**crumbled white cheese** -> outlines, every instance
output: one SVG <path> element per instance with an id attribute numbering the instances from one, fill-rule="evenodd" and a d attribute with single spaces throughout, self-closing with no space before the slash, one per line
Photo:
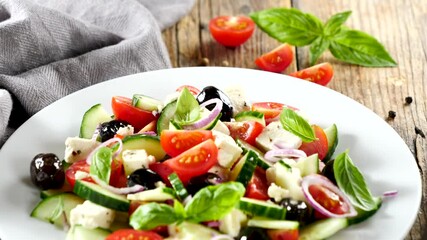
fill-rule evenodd
<path id="1" fill-rule="evenodd" d="M 136 170 L 142 168 L 148 168 L 150 164 L 155 162 L 156 160 L 154 156 L 148 155 L 146 151 L 144 149 L 130 150 L 129 151 L 128 149 L 123 151 L 122 156 L 125 173 L 127 176 L 129 175 Z"/>
<path id="2" fill-rule="evenodd" d="M 85 139 L 77 137 L 68 137 L 65 142 L 65 154 L 64 158 L 66 162 L 71 163 L 73 163 L 77 161 L 85 159 L 96 147 L 100 145 L 100 144 L 101 143 L 91 139 Z"/>
<path id="3" fill-rule="evenodd" d="M 80 171 L 79 170 L 75 172 L 75 179 L 78 180 L 83 179 L 87 177 L 89 177 L 89 173 L 88 172 Z"/>
<path id="4" fill-rule="evenodd" d="M 233 138 L 218 131 L 213 130 L 212 133 L 214 135 L 215 139 L 215 145 L 217 146 L 218 150 L 218 161 L 219 165 L 226 168 L 230 168 L 234 163 L 241 156 L 242 150 L 236 143 Z"/>
<path id="5" fill-rule="evenodd" d="M 269 187 L 267 192 L 269 197 L 274 199 L 275 202 L 278 202 L 285 198 L 289 198 L 290 196 L 289 190 L 283 188 L 279 186 L 274 183 L 272 183 Z"/>
<path id="6" fill-rule="evenodd" d="M 92 229 L 99 228 L 97 227 L 108 229 L 111 225 L 114 220 L 115 216 L 115 211 L 111 209 L 101 206 L 87 200 L 81 204 L 78 205 L 70 211 L 70 222 L 71 226 L 76 225 L 81 225 L 86 228 Z"/>
<path id="7" fill-rule="evenodd" d="M 235 208 L 234 209 L 220 220 L 219 230 L 224 233 L 229 235 L 233 237 L 237 237 L 239 234 L 242 225 L 247 221 L 247 217 L 246 214 Z"/>
<path id="8" fill-rule="evenodd" d="M 128 125 L 124 127 L 120 127 L 117 131 L 116 134 L 123 136 L 123 137 L 128 136 L 134 134 L 134 127 L 130 125 Z"/>

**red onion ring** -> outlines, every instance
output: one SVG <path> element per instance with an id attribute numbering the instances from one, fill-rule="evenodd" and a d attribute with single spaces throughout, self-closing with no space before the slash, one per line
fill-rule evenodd
<path id="1" fill-rule="evenodd" d="M 86 161 L 90 166 L 94 153 L 95 154 L 101 147 L 105 147 L 115 142 L 119 142 L 119 147 L 116 151 L 113 156 L 113 158 L 116 158 L 118 154 L 122 151 L 122 148 L 123 144 L 121 139 L 114 137 L 116 138 L 112 138 L 102 143 L 98 146 L 87 156 Z"/>
<path id="2" fill-rule="evenodd" d="M 141 185 L 135 185 L 131 187 L 119 188 L 114 187 L 107 184 L 100 180 L 97 176 L 91 175 L 90 175 L 91 177 L 95 182 L 97 184 L 103 188 L 111 192 L 116 194 L 123 195 L 140 192 L 145 190 L 145 187 Z"/>
<path id="3" fill-rule="evenodd" d="M 393 190 L 391 191 L 387 191 L 383 193 L 383 197 L 393 197 L 398 195 L 398 191 L 397 190 Z"/>
<path id="4" fill-rule="evenodd" d="M 328 179 L 321 175 L 316 174 L 312 174 L 307 176 L 302 179 L 301 185 L 304 195 L 311 206 L 319 212 L 324 215 L 328 217 L 335 217 L 339 218 L 346 217 L 352 217 L 357 215 L 357 212 L 346 195 L 336 186 Z M 344 214 L 335 214 L 331 212 L 318 203 L 313 197 L 309 191 L 309 187 L 314 184 L 318 184 L 328 188 L 328 189 L 332 191 L 336 194 L 347 204 L 349 208 L 349 212 Z"/>
<path id="5" fill-rule="evenodd" d="M 280 160 L 281 159 L 289 157 L 299 158 L 302 157 L 307 157 L 306 153 L 304 151 L 296 149 L 287 148 L 285 149 L 274 149 L 269 151 L 265 153 L 264 158 L 269 161 L 273 163 L 274 163 Z"/>
<path id="6" fill-rule="evenodd" d="M 216 98 L 208 100 L 200 105 L 200 108 L 204 108 L 208 105 L 212 104 L 216 104 L 215 105 L 211 112 L 206 117 L 199 120 L 191 124 L 182 126 L 184 127 L 182 128 L 186 130 L 190 130 L 199 129 L 205 127 L 206 125 L 210 123 L 219 115 L 221 111 L 223 106 L 223 102 L 219 99 L 217 98 Z"/>
<path id="7" fill-rule="evenodd" d="M 205 225 L 211 228 L 215 228 L 220 226 L 220 222 L 218 221 L 208 221 L 210 222 L 205 222 Z"/>

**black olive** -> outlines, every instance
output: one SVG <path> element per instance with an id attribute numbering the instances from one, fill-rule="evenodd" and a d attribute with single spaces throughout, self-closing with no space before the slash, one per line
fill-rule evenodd
<path id="1" fill-rule="evenodd" d="M 223 121 L 231 121 L 232 116 L 233 112 L 233 106 L 231 101 L 227 95 L 217 88 L 213 86 L 207 86 L 198 94 L 197 99 L 198 103 L 200 104 L 207 101 L 211 99 L 218 98 L 223 102 L 223 105 L 221 113 L 222 114 L 220 120 Z M 214 106 L 215 105 L 211 104 L 207 106 L 206 106 L 209 110 L 213 110 Z"/>
<path id="2" fill-rule="evenodd" d="M 99 128 L 99 134 L 101 138 L 101 142 L 104 142 L 112 138 L 113 138 L 116 133 L 121 127 L 125 127 L 129 125 L 127 122 L 119 120 L 113 120 L 111 121 L 102 123 Z"/>
<path id="3" fill-rule="evenodd" d="M 287 209 L 286 215 L 286 219 L 289 220 L 295 220 L 301 222 L 307 222 L 311 217 L 311 208 L 303 201 L 296 200 L 288 198 L 284 198 L 286 199 L 281 200 L 279 204 L 281 206 Z"/>
<path id="4" fill-rule="evenodd" d="M 62 162 L 55 154 L 51 153 L 41 153 L 36 155 L 31 162 L 30 169 L 30 174 L 32 183 L 36 186 L 44 190 L 49 189 L 55 189 L 60 188 L 63 186 L 65 179 L 65 174 L 62 166 Z"/>
<path id="5" fill-rule="evenodd" d="M 197 176 L 190 179 L 186 187 L 187 192 L 192 195 L 196 194 L 199 190 L 207 186 L 211 185 L 215 185 L 221 182 L 222 180 L 218 175 L 214 173 L 209 172 L 202 175 Z"/>
<path id="6" fill-rule="evenodd" d="M 325 165 L 325 166 L 322 170 L 321 174 L 326 177 L 333 183 L 336 185 L 337 185 L 336 180 L 334 174 L 333 163 L 334 165 L 334 160 L 329 160 Z"/>
<path id="7" fill-rule="evenodd" d="M 142 168 L 136 170 L 128 176 L 127 183 L 129 187 L 136 185 L 136 184 L 141 185 L 147 188 L 148 189 L 155 189 L 156 187 L 156 183 L 163 180 L 162 179 L 156 172 L 155 172 L 149 169 Z"/>

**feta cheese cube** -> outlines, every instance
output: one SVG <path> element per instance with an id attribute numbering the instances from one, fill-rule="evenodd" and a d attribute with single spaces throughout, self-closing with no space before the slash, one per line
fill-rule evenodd
<path id="1" fill-rule="evenodd" d="M 130 175 L 133 172 L 138 169 L 143 168 L 148 168 L 150 164 L 155 162 L 156 160 L 154 156 L 148 155 L 146 151 L 143 149 L 139 149 L 135 150 L 127 150 L 123 151 L 122 156 L 124 168 L 126 176 Z"/>
<path id="2" fill-rule="evenodd" d="M 108 229 L 111 225 L 114 220 L 115 216 L 115 211 L 111 209 L 101 206 L 87 200 L 81 204 L 78 205 L 70 211 L 70 222 L 71 226 L 76 225 L 81 225 L 87 228 L 92 229 L 99 228 L 97 227 Z"/>
<path id="3" fill-rule="evenodd" d="M 242 153 L 242 149 L 236 143 L 233 138 L 218 131 L 213 130 L 212 132 L 215 138 L 215 145 L 217 146 L 218 150 L 218 161 L 219 165 L 226 168 L 230 168 L 234 163 L 239 158 Z"/>
<path id="4" fill-rule="evenodd" d="M 265 151 L 268 151 L 277 148 L 275 145 L 277 143 L 286 148 L 298 149 L 301 146 L 302 142 L 301 138 L 284 129 L 279 121 L 277 121 L 269 124 L 261 133 L 256 139 L 256 143 L 258 147 Z"/>
<path id="5" fill-rule="evenodd" d="M 237 237 L 239 234 L 242 224 L 243 224 L 247 221 L 247 217 L 244 213 L 239 210 L 235 208 L 228 214 L 222 219 L 220 220 L 220 224 L 219 229 L 220 231 L 233 237 Z"/>
<path id="6" fill-rule="evenodd" d="M 289 190 L 283 188 L 279 186 L 274 183 L 272 183 L 269 187 L 267 192 L 269 197 L 274 199 L 275 202 L 278 202 L 285 198 L 289 198 L 290 197 L 290 193 Z"/>
<path id="7" fill-rule="evenodd" d="M 120 127 L 117 131 L 116 134 L 123 136 L 123 137 L 128 136 L 134 134 L 134 127 L 130 125 L 128 125 L 124 127 Z"/>
<path id="8" fill-rule="evenodd" d="M 94 149 L 100 145 L 100 142 L 95 141 L 95 140 L 79 138 L 80 137 L 68 137 L 65 142 L 65 154 L 64 158 L 66 162 L 71 163 L 73 163 L 77 161 L 85 159 Z"/>
<path id="9" fill-rule="evenodd" d="M 237 113 L 250 110 L 249 104 L 247 103 L 246 99 L 246 95 L 243 88 L 241 86 L 235 85 L 237 86 L 231 86 L 225 89 L 224 92 L 229 98 L 233 106 L 233 115 L 234 117 Z"/>

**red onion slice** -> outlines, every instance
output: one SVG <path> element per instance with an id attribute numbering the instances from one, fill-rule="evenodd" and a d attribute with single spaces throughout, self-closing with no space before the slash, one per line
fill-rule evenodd
<path id="1" fill-rule="evenodd" d="M 220 235 L 215 235 L 210 239 L 213 240 L 233 240 L 235 239 L 231 236 L 224 234 L 218 234 Z"/>
<path id="2" fill-rule="evenodd" d="M 97 176 L 91 175 L 91 177 L 95 182 L 97 184 L 103 188 L 111 192 L 116 194 L 123 195 L 140 192 L 145 190 L 145 187 L 141 185 L 135 185 L 131 187 L 119 188 L 114 187 L 107 184 L 99 179 Z"/>
<path id="3" fill-rule="evenodd" d="M 122 150 L 122 148 L 123 144 L 121 139 L 114 137 L 116 138 L 112 138 L 102 143 L 92 151 L 91 152 L 88 156 L 87 155 L 86 161 L 90 166 L 93 156 L 100 148 L 109 146 L 110 144 L 115 142 L 119 142 L 119 147 L 115 153 L 114 152 L 113 158 L 117 157 L 117 156 Z"/>
<path id="4" fill-rule="evenodd" d="M 355 209 L 346 195 L 336 186 L 328 179 L 321 175 L 316 174 L 312 174 L 307 176 L 302 179 L 301 185 L 304 195 L 311 206 L 319 212 L 324 215 L 328 217 L 334 217 L 338 218 L 347 217 L 352 217 L 358 215 Z M 349 212 L 344 214 L 336 214 L 331 212 L 325 208 L 315 200 L 309 191 L 309 187 L 312 185 L 319 185 L 323 186 L 327 188 L 339 196 L 344 203 L 348 205 L 349 209 Z"/>
<path id="5" fill-rule="evenodd" d="M 393 197 L 398 195 L 398 191 L 397 190 L 393 190 L 391 191 L 387 191 L 383 193 L 383 197 Z"/>
<path id="6" fill-rule="evenodd" d="M 182 126 L 184 127 L 182 128 L 186 130 L 191 130 L 203 128 L 204 127 L 210 123 L 219 115 L 221 111 L 223 106 L 223 102 L 220 99 L 216 98 L 215 99 L 211 99 L 205 102 L 200 105 L 200 108 L 203 108 L 211 104 L 215 104 L 214 108 L 210 112 L 207 116 L 191 124 Z"/>
<path id="7" fill-rule="evenodd" d="M 288 148 L 286 149 L 274 149 L 269 151 L 265 153 L 264 158 L 269 161 L 273 163 L 274 163 L 284 158 L 294 157 L 293 158 L 307 157 L 306 153 L 304 151 L 296 149 L 292 149 Z"/>

